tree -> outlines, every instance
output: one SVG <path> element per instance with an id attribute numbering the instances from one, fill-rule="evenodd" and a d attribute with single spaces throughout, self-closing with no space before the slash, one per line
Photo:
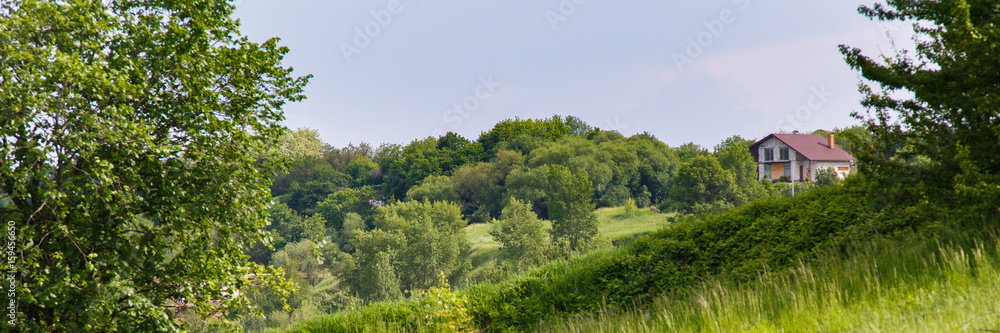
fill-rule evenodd
<path id="1" fill-rule="evenodd" d="M 428 176 L 417 185 L 409 190 L 406 195 L 407 200 L 418 201 L 448 201 L 457 202 L 458 197 L 453 188 L 451 179 L 447 176 Z"/>
<path id="2" fill-rule="evenodd" d="M 278 203 L 272 206 L 269 210 L 269 215 L 270 225 L 266 228 L 274 231 L 278 234 L 273 243 L 276 249 L 284 247 L 286 243 L 293 243 L 308 239 L 319 241 L 323 239 L 325 220 L 320 216 L 303 217 L 283 204 Z"/>
<path id="3" fill-rule="evenodd" d="M 355 235 L 358 233 L 366 230 L 366 224 L 360 215 L 353 212 L 347 213 L 343 222 L 343 226 L 339 233 L 342 250 L 348 253 L 353 253 L 354 249 L 353 244 Z"/>
<path id="4" fill-rule="evenodd" d="M 317 130 L 306 128 L 301 128 L 294 130 L 286 130 L 282 136 L 277 147 L 277 152 L 280 156 L 292 159 L 296 159 L 307 156 L 318 158 L 322 157 L 324 152 L 329 150 L 330 147 L 319 138 L 319 134 Z"/>
<path id="5" fill-rule="evenodd" d="M 229 3 L 190 0 L 142 1 L 31 1 L 11 0 L 0 3 L 0 148 L 0 192 L 9 194 L 12 204 L 2 209 L 2 221 L 13 221 L 19 246 L 15 249 L 21 284 L 17 289 L 17 326 L 26 331 L 170 331 L 180 325 L 169 316 L 168 301 L 183 298 L 197 305 L 192 310 L 205 315 L 246 305 L 246 298 L 230 291 L 251 287 L 250 274 L 257 273 L 257 282 L 279 283 L 280 276 L 246 259 L 247 246 L 262 239 L 270 196 L 267 188 L 281 161 L 273 151 L 284 131 L 281 108 L 286 102 L 300 100 L 308 77 L 296 77 L 280 63 L 287 50 L 274 39 L 258 44 L 240 34 Z"/>
<path id="6" fill-rule="evenodd" d="M 701 213 L 721 210 L 732 206 L 731 196 L 735 183 L 733 175 L 730 171 L 724 169 L 714 157 L 708 155 L 694 158 L 690 161 L 682 164 L 675 179 L 675 183 L 671 192 L 671 199 L 678 210 L 687 213 Z"/>
<path id="7" fill-rule="evenodd" d="M 546 257 L 545 253 L 548 246 L 543 223 L 537 217 L 528 204 L 512 198 L 509 203 L 503 210 L 500 220 L 492 220 L 489 234 L 501 245 L 497 257 L 503 266 L 517 272 L 542 263 Z"/>
<path id="8" fill-rule="evenodd" d="M 730 172 L 733 176 L 733 186 L 731 196 L 731 203 L 736 206 L 740 206 L 768 195 L 768 192 L 763 188 L 762 184 L 758 179 L 758 166 L 749 151 L 749 147 L 753 141 L 743 139 L 738 136 L 734 136 L 725 140 L 715 148 L 714 156 L 722 168 Z"/>
<path id="9" fill-rule="evenodd" d="M 625 214 L 626 217 L 631 218 L 635 217 L 637 209 L 635 200 L 631 198 L 628 198 L 625 202 L 624 206 Z"/>
<path id="10" fill-rule="evenodd" d="M 504 182 L 511 170 L 523 164 L 525 159 L 520 153 L 511 151 L 499 151 L 494 161 L 464 166 L 457 170 L 451 178 L 453 188 L 463 208 L 463 213 L 473 222 L 488 222 L 493 218 L 498 217 L 503 206 L 501 205 L 504 192 Z"/>
<path id="11" fill-rule="evenodd" d="M 550 165 L 547 176 L 548 186 L 547 203 L 549 216 L 552 221 L 552 229 L 551 236 L 553 243 L 564 247 L 570 251 L 582 251 L 590 247 L 598 232 L 594 205 L 591 200 L 592 184 L 588 179 L 586 173 L 581 171 L 572 171 L 564 166 L 556 165 Z"/>
<path id="12" fill-rule="evenodd" d="M 816 177 L 815 181 L 816 185 L 827 186 L 835 185 L 840 183 L 840 179 L 836 172 L 833 168 L 824 168 L 816 170 Z"/>
<path id="13" fill-rule="evenodd" d="M 549 165 L 544 165 L 534 168 L 521 167 L 513 170 L 508 175 L 505 182 L 505 188 L 504 201 L 507 202 L 514 198 L 518 198 L 531 206 L 533 210 L 539 218 L 546 219 L 548 215 L 546 203 L 547 199 L 548 187 L 547 175 L 549 169 Z"/>
<path id="14" fill-rule="evenodd" d="M 523 120 L 515 118 L 502 121 L 498 123 L 490 130 L 481 134 L 478 141 L 486 153 L 491 155 L 501 150 L 501 143 L 513 140 L 519 136 L 524 135 L 538 138 L 544 141 L 553 142 L 569 134 L 572 129 L 558 116 L 553 116 L 552 118 L 541 120 L 537 120 L 531 119 Z M 520 151 L 525 155 L 528 151 Z"/>
<path id="15" fill-rule="evenodd" d="M 973 170 L 995 179 L 1000 172 L 1000 157 L 995 153 L 1000 137 L 1000 108 L 996 102 L 1000 93 L 1000 58 L 1000 32 L 996 24 L 1000 19 L 1000 10 L 995 1 L 975 0 L 935 1 L 908 1 L 896 0 L 870 7 L 862 6 L 858 11 L 871 19 L 882 21 L 915 21 L 914 30 L 919 42 L 914 52 L 899 51 L 894 57 L 882 56 L 872 60 L 859 49 L 841 45 L 840 49 L 848 64 L 870 82 L 860 85 L 865 96 L 861 104 L 869 109 L 868 115 L 854 113 L 855 117 L 864 120 L 867 128 L 873 135 L 873 141 L 852 152 L 858 157 L 860 170 L 891 184 L 919 184 L 940 188 L 951 188 L 957 174 Z"/>
<path id="16" fill-rule="evenodd" d="M 384 290 L 384 285 L 372 285 L 378 276 L 389 277 L 386 267 L 392 266 L 392 274 L 398 278 L 399 290 L 413 291 L 434 286 L 438 272 L 444 272 L 453 282 L 467 271 L 470 265 L 466 257 L 468 245 L 464 230 L 465 224 L 457 204 L 444 202 L 422 202 L 406 201 L 382 207 L 373 219 L 375 230 L 356 232 L 354 237 L 355 257 L 359 271 L 353 275 L 361 294 L 371 300 L 377 300 L 378 295 L 389 295 L 378 290 Z M 386 253 L 391 260 L 387 263 L 376 260 L 382 260 L 379 253 Z"/>
<path id="17" fill-rule="evenodd" d="M 324 217 L 327 223 L 326 228 L 329 229 L 341 230 L 346 217 L 350 213 L 356 213 L 364 220 L 370 219 L 375 213 L 371 200 L 377 200 L 377 192 L 372 188 L 367 186 L 357 189 L 343 188 L 325 197 L 321 202 L 317 203 L 315 209 L 316 213 Z"/>
<path id="18" fill-rule="evenodd" d="M 347 175 L 349 175 L 352 180 L 352 186 L 357 187 L 373 185 L 376 178 L 376 171 L 379 170 L 379 166 L 373 162 L 370 158 L 364 157 L 356 159 L 349 163 L 349 164 L 345 171 Z"/>
<path id="19" fill-rule="evenodd" d="M 361 298 L 368 301 L 376 301 L 397 299 L 402 296 L 396 265 L 398 251 L 405 246 L 405 237 L 398 231 L 387 231 L 379 229 L 368 231 L 362 231 L 355 234 L 352 243 L 356 249 L 353 256 L 357 266 L 357 271 L 352 276 L 351 282 Z"/>

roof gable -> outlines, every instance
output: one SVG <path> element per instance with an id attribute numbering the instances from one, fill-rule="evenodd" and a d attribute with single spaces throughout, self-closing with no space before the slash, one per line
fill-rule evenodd
<path id="1" fill-rule="evenodd" d="M 835 145 L 831 148 L 828 142 L 828 138 L 822 135 L 814 134 L 771 134 L 751 145 L 751 150 L 756 150 L 756 147 L 773 137 L 784 143 L 801 155 L 810 160 L 819 161 L 855 161 L 854 157 L 839 147 Z"/>

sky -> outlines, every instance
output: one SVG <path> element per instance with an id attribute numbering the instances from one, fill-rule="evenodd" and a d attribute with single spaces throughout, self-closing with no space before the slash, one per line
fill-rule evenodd
<path id="1" fill-rule="evenodd" d="M 869 57 L 888 52 L 906 38 L 906 25 L 880 24 L 858 14 L 858 6 L 872 3 L 851 1 L 751 0 L 678 1 L 537 0 L 427 1 L 400 0 L 350 1 L 326 0 L 237 0 L 234 16 L 241 21 L 241 32 L 257 43 L 277 36 L 290 50 L 283 62 L 298 75 L 314 75 L 305 91 L 307 100 L 285 105 L 286 127 L 318 129 L 322 140 L 338 148 L 351 143 L 405 143 L 453 131 L 473 141 L 500 120 L 575 115 L 593 126 L 630 135 L 647 131 L 673 147 L 690 141 L 708 148 L 735 134 L 752 140 L 779 131 L 827 129 L 858 124 L 849 114 L 861 110 L 858 73 L 850 69 L 837 49 L 840 44 L 861 48 Z"/>

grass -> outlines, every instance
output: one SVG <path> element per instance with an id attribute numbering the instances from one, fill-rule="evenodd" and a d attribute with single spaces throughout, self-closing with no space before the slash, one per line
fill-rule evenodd
<path id="1" fill-rule="evenodd" d="M 538 327 L 541 332 L 879 332 L 1000 332 L 1000 246 L 995 237 L 965 236 L 944 242 L 910 236 L 901 240 L 873 240 L 847 254 L 825 253 L 809 265 L 801 264 L 790 271 L 772 274 L 762 273 L 759 280 L 741 284 L 719 281 L 705 282 L 682 296 L 657 298 L 652 304 L 628 311 L 607 310 L 549 320 Z"/>
<path id="2" fill-rule="evenodd" d="M 615 207 L 613 208 L 602 208 L 597 210 L 599 236 L 615 244 L 632 240 L 660 229 L 668 225 L 668 218 L 674 215 L 673 213 L 667 214 L 662 214 L 654 212 L 649 209 L 639 209 L 635 217 L 627 218 L 623 207 Z M 470 256 L 474 269 L 481 267 L 495 258 L 495 251 L 501 246 L 489 236 L 490 225 L 485 223 L 469 224 L 465 229 L 467 239 L 470 246 Z M 544 230 L 551 231 L 551 221 L 544 221 Z"/>

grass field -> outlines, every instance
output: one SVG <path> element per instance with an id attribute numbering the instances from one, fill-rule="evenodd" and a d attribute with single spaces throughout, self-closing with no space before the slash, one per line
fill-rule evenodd
<path id="1" fill-rule="evenodd" d="M 622 242 L 634 239 L 665 227 L 668 223 L 668 218 L 674 214 L 662 214 L 653 212 L 648 209 L 639 209 L 634 218 L 626 218 L 623 207 L 603 208 L 597 210 L 599 236 L 605 240 L 616 244 Z M 480 267 L 494 259 L 495 251 L 499 248 L 499 244 L 489 235 L 490 225 L 484 223 L 470 224 L 465 229 L 467 239 L 471 249 L 471 260 L 474 268 Z M 545 221 L 545 230 L 552 230 L 550 221 Z"/>
<path id="2" fill-rule="evenodd" d="M 875 241 L 843 259 L 839 256 L 825 255 L 811 265 L 801 265 L 790 272 L 770 275 L 763 274 L 760 280 L 746 284 L 718 282 L 705 283 L 685 296 L 673 299 L 664 297 L 638 311 L 605 311 L 552 320 L 540 326 L 540 332 L 1000 332 L 1000 247 L 992 236 L 990 241 L 964 247 L 941 243 L 933 240 Z"/>

